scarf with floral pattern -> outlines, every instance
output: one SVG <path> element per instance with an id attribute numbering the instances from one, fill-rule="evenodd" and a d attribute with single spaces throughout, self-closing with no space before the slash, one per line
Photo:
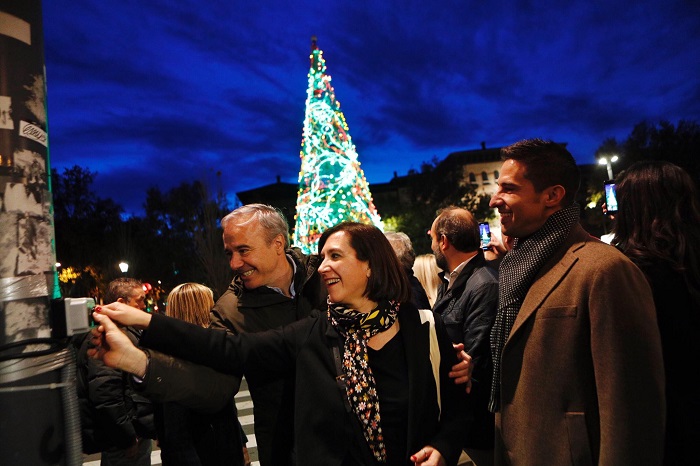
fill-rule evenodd
<path id="1" fill-rule="evenodd" d="M 372 371 L 368 364 L 368 356 L 367 343 L 371 337 L 390 328 L 396 320 L 399 303 L 392 301 L 380 302 L 377 308 L 368 313 L 362 313 L 353 309 L 349 309 L 341 304 L 329 303 L 328 316 L 330 323 L 339 334 L 344 337 L 343 354 L 343 371 L 345 375 L 346 392 L 351 405 L 360 422 L 364 436 L 374 457 L 380 462 L 386 462 L 386 450 L 380 420 L 380 414 L 376 384 Z"/>

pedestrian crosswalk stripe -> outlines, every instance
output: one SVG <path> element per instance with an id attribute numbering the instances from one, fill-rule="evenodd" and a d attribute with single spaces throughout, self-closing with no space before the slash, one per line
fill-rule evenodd
<path id="1" fill-rule="evenodd" d="M 252 409 L 253 408 L 253 404 L 252 401 L 245 401 L 241 402 L 236 402 L 236 407 L 240 410 Z"/>

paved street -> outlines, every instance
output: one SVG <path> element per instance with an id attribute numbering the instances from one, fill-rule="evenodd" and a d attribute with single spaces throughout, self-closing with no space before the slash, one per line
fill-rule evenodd
<path id="1" fill-rule="evenodd" d="M 248 389 L 247 382 L 243 379 L 239 393 L 235 397 L 236 404 L 238 411 L 239 419 L 248 439 L 247 445 L 252 464 L 252 466 L 259 466 L 256 442 L 255 436 L 253 430 L 253 406 Z M 100 466 L 100 454 L 87 455 L 82 465 L 87 466 Z M 160 451 L 154 443 L 154 447 L 151 457 L 151 463 L 153 466 L 162 465 Z"/>

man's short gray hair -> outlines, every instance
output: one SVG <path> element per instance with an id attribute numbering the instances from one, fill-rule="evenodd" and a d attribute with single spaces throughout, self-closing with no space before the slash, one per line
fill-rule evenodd
<path id="1" fill-rule="evenodd" d="M 409 236 L 402 232 L 385 232 L 385 236 L 389 241 L 397 256 L 402 266 L 409 269 L 413 267 L 416 255 Z"/>
<path id="2" fill-rule="evenodd" d="M 265 232 L 268 243 L 272 242 L 277 235 L 282 235 L 284 239 L 284 246 L 286 250 L 289 246 L 289 228 L 286 220 L 283 214 L 277 209 L 271 206 L 263 204 L 249 204 L 240 207 L 232 211 L 221 219 L 221 227 L 225 230 L 227 224 L 232 221 L 237 225 L 244 225 L 256 220 Z"/>

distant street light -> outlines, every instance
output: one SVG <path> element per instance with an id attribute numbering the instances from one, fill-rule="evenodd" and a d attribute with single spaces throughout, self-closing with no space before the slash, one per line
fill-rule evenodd
<path id="1" fill-rule="evenodd" d="M 120 262 L 118 265 L 122 273 L 125 274 L 128 272 L 129 264 L 126 262 Z"/>
<path id="2" fill-rule="evenodd" d="M 617 155 L 614 155 L 609 158 L 607 157 L 602 157 L 597 161 L 601 165 L 606 165 L 607 167 L 607 171 L 609 181 L 610 180 L 614 179 L 614 176 L 612 168 L 612 163 L 616 162 L 619 159 Z"/>

